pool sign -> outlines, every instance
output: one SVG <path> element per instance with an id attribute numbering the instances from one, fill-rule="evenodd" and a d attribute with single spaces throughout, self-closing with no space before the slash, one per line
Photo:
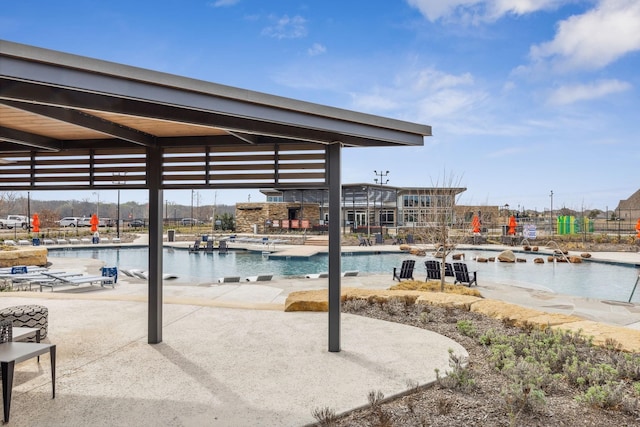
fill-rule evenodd
<path id="1" fill-rule="evenodd" d="M 523 237 L 529 239 L 535 239 L 536 237 L 537 232 L 536 225 L 534 224 L 527 224 L 523 226 Z"/>

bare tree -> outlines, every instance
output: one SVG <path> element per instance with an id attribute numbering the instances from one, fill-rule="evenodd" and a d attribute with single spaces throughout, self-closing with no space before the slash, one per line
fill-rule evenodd
<path id="1" fill-rule="evenodd" d="M 441 291 L 444 291 L 446 258 L 455 249 L 456 245 L 465 235 L 452 232 L 456 225 L 457 221 L 454 208 L 462 190 L 460 186 L 461 177 L 457 177 L 453 174 L 448 175 L 443 172 L 443 178 L 432 182 L 431 188 L 425 190 L 418 198 L 419 207 L 417 220 L 421 226 L 416 229 L 416 233 L 422 241 L 433 245 L 435 249 L 434 255 L 440 259 Z"/>
<path id="2" fill-rule="evenodd" d="M 22 211 L 16 212 L 20 198 L 18 197 L 18 193 L 9 191 L 0 192 L 0 216 L 6 217 L 6 215 L 15 214 L 22 214 Z"/>

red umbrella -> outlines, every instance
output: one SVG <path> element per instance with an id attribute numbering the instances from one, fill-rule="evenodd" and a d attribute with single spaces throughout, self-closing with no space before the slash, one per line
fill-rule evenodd
<path id="1" fill-rule="evenodd" d="M 99 220 L 96 214 L 93 214 L 90 220 L 91 230 L 93 232 L 99 231 L 98 230 Z"/>
<path id="2" fill-rule="evenodd" d="M 516 228 L 517 224 L 515 216 L 511 215 L 509 219 L 508 230 L 508 234 L 511 235 L 515 235 L 516 233 Z"/>
<path id="3" fill-rule="evenodd" d="M 473 229 L 473 233 L 480 233 L 481 231 L 481 223 L 479 217 L 476 215 L 474 215 L 471 224 Z"/>
<path id="4" fill-rule="evenodd" d="M 39 216 L 37 213 L 33 215 L 32 224 L 33 228 L 33 232 L 38 233 L 39 231 L 40 225 Z"/>
<path id="5" fill-rule="evenodd" d="M 637 237 L 640 238 L 640 220 L 639 218 L 636 224 Z"/>

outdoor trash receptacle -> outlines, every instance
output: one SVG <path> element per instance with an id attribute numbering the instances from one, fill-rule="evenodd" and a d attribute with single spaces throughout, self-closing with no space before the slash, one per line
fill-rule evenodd
<path id="1" fill-rule="evenodd" d="M 92 243 L 94 244 L 98 244 L 100 239 L 100 238 L 95 236 L 93 237 L 92 238 Z"/>
<path id="2" fill-rule="evenodd" d="M 35 246 L 39 246 L 40 244 L 40 239 L 38 238 L 33 238 L 32 241 L 32 245 Z"/>
<path id="3" fill-rule="evenodd" d="M 168 241 L 170 242 L 174 242 L 175 240 L 175 230 L 171 229 L 169 230 L 168 231 Z"/>
<path id="4" fill-rule="evenodd" d="M 202 242 L 207 242 L 208 240 L 208 235 L 205 234 L 204 236 L 203 234 L 201 238 Z"/>

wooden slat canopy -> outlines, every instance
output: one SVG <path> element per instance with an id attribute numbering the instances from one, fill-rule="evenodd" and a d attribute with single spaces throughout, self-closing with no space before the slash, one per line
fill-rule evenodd
<path id="1" fill-rule="evenodd" d="M 327 188 L 326 146 L 336 141 L 345 146 L 423 145 L 423 137 L 431 134 L 430 127 L 245 90 L 37 48 L 0 40 L 0 158 L 4 159 L 0 179 L 4 186 L 13 190 L 119 188 L 147 188 L 146 148 L 160 148 L 162 155 L 162 188 L 257 188 L 281 187 Z M 112 179 L 117 172 L 122 176 Z"/>

